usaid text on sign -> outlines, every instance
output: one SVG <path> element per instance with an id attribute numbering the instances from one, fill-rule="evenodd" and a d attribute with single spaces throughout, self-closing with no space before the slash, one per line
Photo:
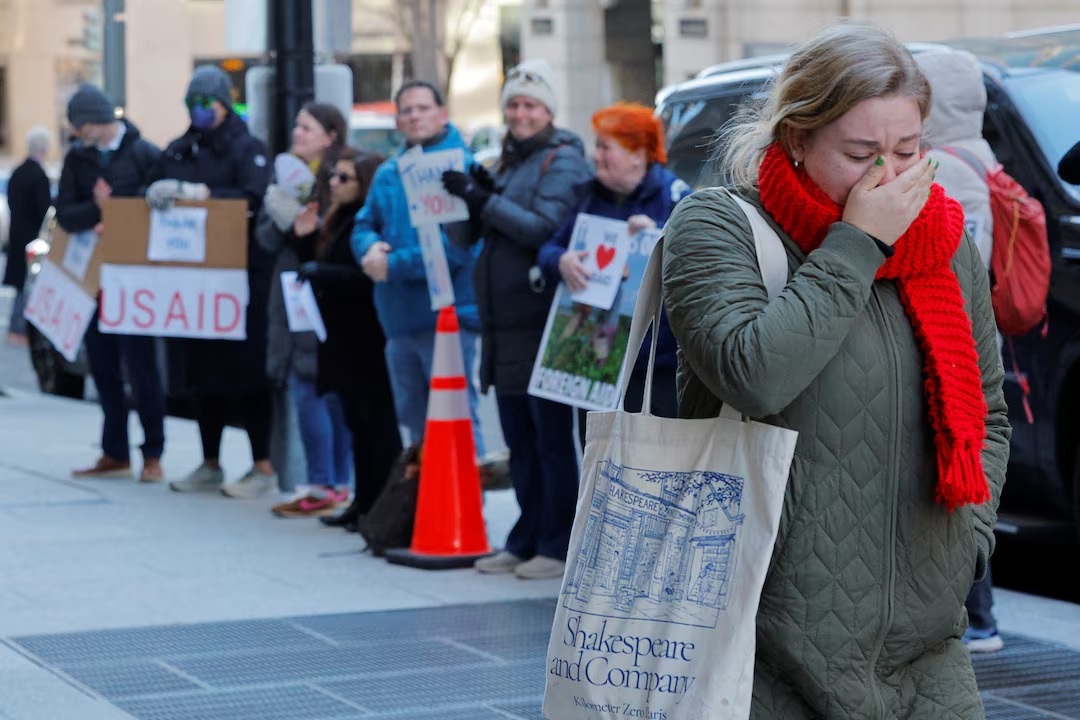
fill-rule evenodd
<path id="1" fill-rule="evenodd" d="M 94 311 L 94 301 L 83 289 L 46 258 L 41 264 L 41 269 L 35 281 L 32 292 L 24 310 L 24 317 L 40 331 L 69 362 L 74 362 L 83 338 Z"/>
<path id="2" fill-rule="evenodd" d="M 246 338 L 245 314 L 248 303 L 248 281 L 246 270 L 167 267 L 109 264 L 102 266 L 101 277 L 102 292 L 99 322 L 100 330 L 105 333 L 197 338 L 242 340 Z"/>

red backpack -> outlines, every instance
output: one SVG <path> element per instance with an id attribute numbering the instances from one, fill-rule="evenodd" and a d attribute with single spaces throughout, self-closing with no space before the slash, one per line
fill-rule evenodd
<path id="1" fill-rule="evenodd" d="M 1040 202 L 1029 196 L 1022 186 L 998 164 L 988 170 L 971 151 L 945 146 L 942 150 L 962 160 L 987 182 L 990 192 L 990 206 L 993 224 L 993 243 L 991 255 L 991 298 L 998 330 L 1004 335 L 1025 335 L 1046 317 L 1046 303 L 1050 283 L 1051 263 L 1044 209 Z"/>

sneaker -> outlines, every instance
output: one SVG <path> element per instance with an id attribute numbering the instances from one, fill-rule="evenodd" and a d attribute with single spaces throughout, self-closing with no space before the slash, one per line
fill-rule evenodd
<path id="1" fill-rule="evenodd" d="M 214 468 L 204 465 L 200 465 L 184 479 L 168 483 L 170 489 L 177 492 L 211 492 L 219 490 L 224 485 L 224 472 L 220 467 Z"/>
<path id="2" fill-rule="evenodd" d="M 477 560 L 474 564 L 474 568 L 481 573 L 492 574 L 503 574 L 512 572 L 524 562 L 521 558 L 507 551 L 502 551 L 493 555 Z"/>
<path id="3" fill-rule="evenodd" d="M 246 499 L 254 498 L 277 489 L 278 479 L 276 473 L 265 474 L 254 467 L 236 482 L 222 486 L 220 490 L 223 495 L 233 498 Z"/>
<path id="4" fill-rule="evenodd" d="M 1003 640 L 998 632 L 995 628 L 980 629 L 969 627 L 964 634 L 962 639 L 965 645 L 971 653 L 990 653 L 997 652 L 1003 649 L 1004 645 Z"/>
<path id="5" fill-rule="evenodd" d="M 72 471 L 72 476 L 76 478 L 83 478 L 87 479 L 98 478 L 118 478 L 131 476 L 131 466 L 129 461 L 122 461 L 103 455 L 96 461 L 94 465 L 86 468 L 78 469 Z"/>
<path id="6" fill-rule="evenodd" d="M 556 559 L 538 555 L 527 561 L 516 566 L 513 571 L 516 576 L 521 579 L 543 579 L 562 578 L 565 570 L 565 562 Z"/>
<path id="7" fill-rule="evenodd" d="M 163 481 L 164 475 L 162 467 L 158 458 L 145 458 L 143 467 L 140 476 L 140 482 L 147 483 L 155 483 Z"/>
<path id="8" fill-rule="evenodd" d="M 321 517 L 331 515 L 335 513 L 339 505 L 348 502 L 348 489 L 341 489 L 329 488 L 318 494 L 308 494 L 290 501 L 276 504 L 271 508 L 271 512 L 279 517 L 287 518 L 294 517 Z"/>

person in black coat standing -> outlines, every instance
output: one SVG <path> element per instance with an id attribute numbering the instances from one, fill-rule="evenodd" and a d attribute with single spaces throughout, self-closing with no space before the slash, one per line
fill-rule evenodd
<path id="1" fill-rule="evenodd" d="M 27 343 L 26 321 L 23 315 L 25 300 L 23 290 L 27 270 L 25 254 L 25 246 L 37 237 L 41 225 L 52 201 L 49 180 L 42 166 L 50 144 L 49 130 L 43 126 L 36 126 L 27 134 L 27 147 L 28 157 L 12 173 L 9 179 L 7 192 L 10 215 L 8 258 L 2 284 L 13 287 L 16 291 L 6 342 L 25 347 Z"/>
<path id="2" fill-rule="evenodd" d="M 141 137 L 138 130 L 129 120 L 117 120 L 113 102 L 95 87 L 84 84 L 71 98 L 67 107 L 69 121 L 75 133 L 75 140 L 65 156 L 56 202 L 56 219 L 61 228 L 71 234 L 103 231 L 101 205 L 111 197 L 137 197 L 145 193 L 150 171 L 161 154 L 157 147 Z M 131 472 L 128 431 L 129 410 L 123 368 L 126 368 L 136 408 L 144 430 L 142 482 L 158 482 L 164 478 L 160 462 L 164 447 L 165 395 L 158 367 L 154 339 L 146 336 L 108 334 L 100 332 L 96 315 L 90 323 L 85 338 L 88 360 L 103 413 L 102 454 L 93 465 L 72 472 L 77 478 L 98 478 L 126 476 Z"/>
<path id="3" fill-rule="evenodd" d="M 254 219 L 262 203 L 272 173 L 264 143 L 250 134 L 244 121 L 232 111 L 231 84 L 227 75 L 214 65 L 203 65 L 195 69 L 184 99 L 192 122 L 186 133 L 169 144 L 153 174 L 155 180 L 146 193 L 152 207 L 168 206 L 173 200 L 246 199 L 249 209 L 247 247 L 248 259 L 249 303 L 246 310 L 246 337 L 245 341 L 193 339 L 171 341 L 182 345 L 186 376 L 194 395 L 204 461 L 185 478 L 170 483 L 170 488 L 177 492 L 218 491 L 229 497 L 251 498 L 277 488 L 278 480 L 270 460 L 272 413 L 272 389 L 266 371 L 267 309 L 274 258 L 254 241 Z M 226 486 L 219 458 L 223 430 L 231 417 L 237 417 L 248 434 L 254 465 L 239 480 Z"/>
<path id="4" fill-rule="evenodd" d="M 355 492 L 351 505 L 329 524 L 344 525 L 367 513 L 383 489 L 402 447 L 391 384 L 384 351 L 386 340 L 374 306 L 374 283 L 360 268 L 351 249 L 351 237 L 356 214 L 362 207 L 376 170 L 385 158 L 373 153 L 362 153 L 346 147 L 340 153 L 330 176 L 330 204 L 321 233 L 309 235 L 311 260 L 301 263 L 298 276 L 309 281 L 315 293 L 327 333 L 326 342 L 319 345 L 316 387 L 319 394 L 334 393 L 340 398 L 351 435 L 355 475 Z M 298 508 L 318 502 L 318 498 L 301 499 L 293 502 Z"/>

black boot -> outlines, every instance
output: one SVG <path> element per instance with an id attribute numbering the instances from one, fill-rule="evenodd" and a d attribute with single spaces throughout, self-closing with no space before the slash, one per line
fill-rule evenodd
<path id="1" fill-rule="evenodd" d="M 326 526 L 331 527 L 340 527 L 350 532 L 357 532 L 356 521 L 359 515 L 359 510 L 356 505 L 351 504 L 343 511 L 335 515 L 320 517 L 320 522 Z"/>

